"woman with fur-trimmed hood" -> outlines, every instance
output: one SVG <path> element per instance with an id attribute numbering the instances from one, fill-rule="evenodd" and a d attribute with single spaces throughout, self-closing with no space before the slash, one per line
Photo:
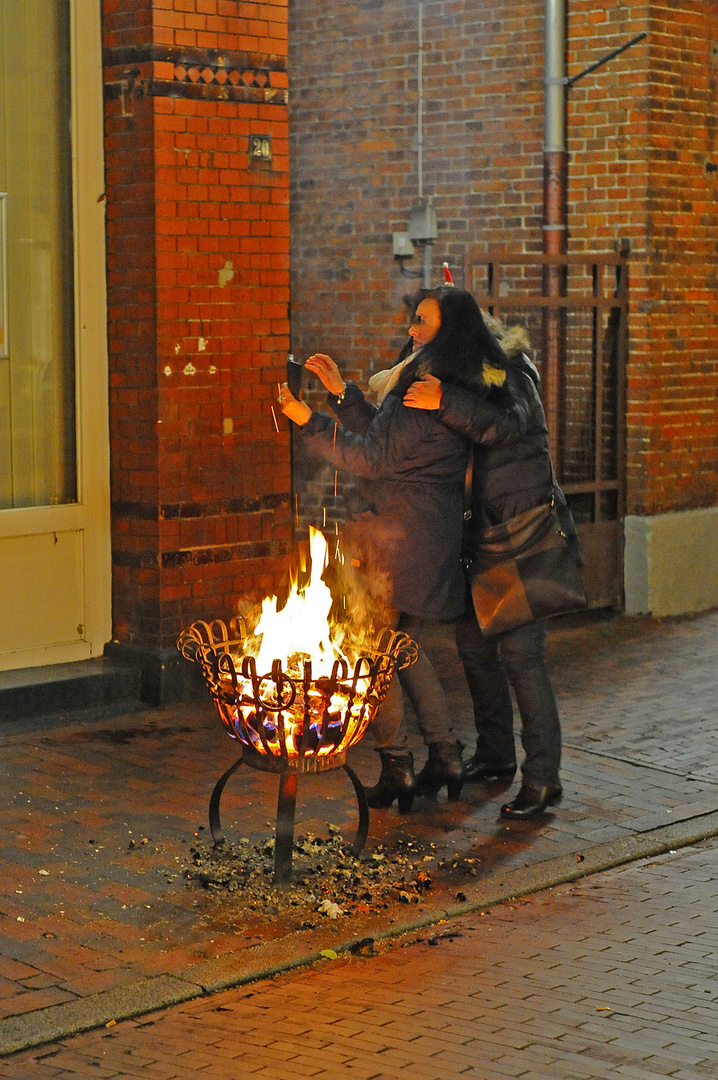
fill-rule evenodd
<path id="1" fill-rule="evenodd" d="M 526 354 L 528 339 L 523 327 L 508 329 L 485 312 L 482 318 L 504 350 L 505 362 L 482 366 L 483 392 L 476 393 L 429 373 L 409 387 L 403 401 L 408 407 L 431 410 L 449 429 L 467 436 L 475 445 L 470 530 L 499 524 L 549 501 L 554 492 L 558 514 L 572 554 L 580 564 L 577 533 L 562 491 L 554 485 L 545 415 L 539 395 L 540 378 L 537 369 Z M 512 780 L 517 768 L 513 724 L 513 710 L 509 685 L 513 688 L 522 721 L 523 764 L 521 789 L 515 798 L 501 807 L 503 818 L 534 818 L 560 799 L 561 730 L 555 698 L 545 659 L 545 620 L 538 620 L 495 637 L 483 637 L 467 588 L 467 605 L 456 625 L 456 640 L 473 699 L 477 739 L 476 751 L 465 769 L 465 780 Z M 497 417 L 489 423 L 488 408 L 497 409 Z"/>

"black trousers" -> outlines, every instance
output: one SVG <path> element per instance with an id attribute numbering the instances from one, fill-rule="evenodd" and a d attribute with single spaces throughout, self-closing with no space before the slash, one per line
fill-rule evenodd
<path id="1" fill-rule="evenodd" d="M 417 718 L 417 723 L 425 744 L 455 742 L 456 738 L 445 693 L 436 671 L 421 645 L 421 636 L 424 622 L 422 618 L 396 612 L 393 621 L 394 628 L 405 633 L 419 644 L 419 654 L 416 663 L 404 669 L 392 678 L 387 696 L 371 725 L 376 749 L 403 750 L 407 741 L 406 731 L 402 730 L 403 712 L 403 700 L 402 689 L 406 691 Z"/>
<path id="2" fill-rule="evenodd" d="M 506 765 L 516 761 L 512 701 L 509 687 L 513 688 L 521 719 L 521 739 L 525 757 L 522 766 L 523 780 L 535 786 L 558 783 L 561 758 L 561 731 L 557 707 L 545 657 L 545 620 L 537 621 L 495 637 L 483 637 L 477 621 L 470 596 L 467 596 L 467 613 L 456 622 L 456 641 L 472 697 L 477 735 L 477 758 L 489 765 Z"/>

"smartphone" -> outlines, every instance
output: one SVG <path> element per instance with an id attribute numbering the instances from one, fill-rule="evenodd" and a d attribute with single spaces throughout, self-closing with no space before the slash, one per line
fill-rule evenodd
<path id="1" fill-rule="evenodd" d="M 300 392 L 302 379 L 302 372 L 303 364 L 295 359 L 294 354 L 290 353 L 287 355 L 286 372 L 286 379 L 288 387 L 294 396 L 298 397 Z"/>

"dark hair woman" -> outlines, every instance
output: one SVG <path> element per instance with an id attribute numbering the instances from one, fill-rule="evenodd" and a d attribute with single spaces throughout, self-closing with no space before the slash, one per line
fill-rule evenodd
<path id="1" fill-rule="evenodd" d="M 454 620 L 464 612 L 465 592 L 461 558 L 463 519 L 463 489 L 468 450 L 468 438 L 440 422 L 432 412 L 405 406 L 403 398 L 417 380 L 430 373 L 459 387 L 473 388 L 476 401 L 484 396 L 483 369 L 506 359 L 485 326 L 476 302 L 463 290 L 451 288 L 426 296 L 418 304 L 410 332 L 411 345 L 393 368 L 369 380 L 379 399 L 378 407 L 370 403 L 356 384 L 344 382 L 334 361 L 326 354 L 315 354 L 306 361 L 306 368 L 320 378 L 329 392 L 329 401 L 341 423 L 295 399 L 284 384 L 279 399 L 284 413 L 301 428 L 304 444 L 329 462 L 363 479 L 364 513 L 370 515 L 375 563 L 372 572 L 383 572 L 388 579 L 395 626 L 419 640 L 424 619 Z M 394 683 L 394 697 L 386 702 L 372 727 L 383 767 L 378 784 L 367 792 L 371 806 L 388 806 L 398 797 L 401 810 L 409 809 L 414 792 L 435 794 L 445 783 L 451 799 L 459 796 L 463 782 L 463 764 L 440 681 L 423 649 L 417 663 L 399 675 L 413 705 L 430 756 L 415 782 L 412 758 L 399 738 L 402 696 Z M 487 428 L 501 416 L 499 410 L 487 404 L 481 421 Z"/>
<path id="2" fill-rule="evenodd" d="M 486 366 L 499 369 L 506 367 L 507 357 L 496 338 L 488 328 L 476 300 L 469 292 L 453 287 L 445 287 L 435 293 L 440 315 L 440 324 L 436 333 L 422 352 L 422 367 L 426 366 L 428 372 L 440 380 L 474 389 L 484 387 L 482 372 Z"/>

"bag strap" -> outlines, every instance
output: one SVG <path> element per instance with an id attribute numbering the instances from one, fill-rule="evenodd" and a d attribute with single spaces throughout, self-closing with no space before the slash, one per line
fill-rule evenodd
<path id="1" fill-rule="evenodd" d="M 470 523 L 473 517 L 472 502 L 474 459 L 474 446 L 470 443 L 464 482 L 463 517 L 462 561 L 466 567 L 471 561 L 470 555 L 469 536 Z"/>
<path id="2" fill-rule="evenodd" d="M 551 479 L 552 491 L 552 499 L 556 498 L 555 497 L 555 489 L 559 486 L 554 467 L 553 461 L 549 452 L 549 463 Z"/>
<path id="3" fill-rule="evenodd" d="M 463 518 L 465 523 L 469 522 L 473 516 L 472 505 L 473 474 L 474 466 L 474 449 L 473 444 L 470 444 L 467 462 L 464 485 Z"/>

